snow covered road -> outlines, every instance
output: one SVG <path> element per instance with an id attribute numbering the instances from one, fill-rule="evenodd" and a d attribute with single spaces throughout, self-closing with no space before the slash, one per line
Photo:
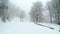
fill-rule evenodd
<path id="1" fill-rule="evenodd" d="M 52 25 L 55 26 L 55 29 L 53 30 L 50 29 L 42 26 L 37 25 L 31 22 L 25 21 L 26 22 L 21 22 L 18 20 L 14 19 L 14 21 L 13 19 L 11 23 L 0 23 L 0 34 L 60 34 L 60 33 L 57 29 L 57 26 L 56 25 Z M 45 24 L 46 24 L 46 23 L 45 22 Z"/>

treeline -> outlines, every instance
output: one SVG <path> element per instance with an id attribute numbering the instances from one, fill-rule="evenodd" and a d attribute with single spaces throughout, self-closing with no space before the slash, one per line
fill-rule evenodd
<path id="1" fill-rule="evenodd" d="M 11 19 L 15 17 L 20 17 L 18 18 L 23 19 L 25 16 L 25 11 L 21 9 L 13 4 L 8 0 L 0 0 L 0 15 L 1 21 L 6 22 L 6 20 L 11 21 Z"/>
<path id="2" fill-rule="evenodd" d="M 33 3 L 33 5 L 30 12 L 31 20 L 32 21 L 38 23 L 45 22 L 43 21 L 47 19 L 48 20 L 46 21 L 47 23 L 49 19 L 49 23 L 53 23 L 60 24 L 60 0 L 50 0 L 52 1 L 47 1 L 45 8 L 43 7 L 43 3 L 39 1 Z M 42 13 L 46 11 L 45 10 L 48 10 L 49 14 L 46 16 L 49 17 L 48 19 L 46 18 L 44 14 Z M 46 19 L 44 19 L 45 17 Z"/>
<path id="3" fill-rule="evenodd" d="M 30 19 L 32 22 L 39 23 L 46 22 L 53 23 L 60 24 L 60 0 L 50 0 L 52 1 L 47 1 L 46 6 L 44 7 L 42 2 L 40 1 L 38 1 L 34 2 L 29 13 L 29 16 L 32 18 Z M 8 1 L 10 0 L 0 0 L 0 16 L 2 21 L 5 22 L 7 21 L 5 20 L 11 21 L 11 19 L 15 17 L 19 17 L 21 20 L 25 18 L 26 14 L 26 13 L 23 9 L 19 8 L 10 2 Z M 44 14 L 43 14 L 47 9 L 48 11 L 49 12 L 47 16 Z"/>

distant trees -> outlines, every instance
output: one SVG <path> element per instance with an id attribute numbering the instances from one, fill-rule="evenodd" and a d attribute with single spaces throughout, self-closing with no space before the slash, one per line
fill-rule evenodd
<path id="1" fill-rule="evenodd" d="M 23 10 L 11 3 L 9 3 L 8 6 L 8 12 L 7 13 L 10 17 L 10 19 L 16 17 L 20 18 L 21 22 L 25 17 L 26 15 L 24 11 L 25 10 Z"/>
<path id="2" fill-rule="evenodd" d="M 24 21 L 24 19 L 26 16 L 26 12 L 24 10 L 20 10 L 20 21 Z"/>
<path id="3" fill-rule="evenodd" d="M 43 6 L 42 2 L 38 1 L 36 2 L 34 2 L 32 7 L 31 10 L 30 14 L 31 18 L 31 21 L 34 22 L 42 22 L 43 18 L 42 16 L 43 16 L 42 10 L 43 12 Z"/>
<path id="4" fill-rule="evenodd" d="M 47 3 L 50 14 L 50 20 L 52 24 L 52 17 L 56 17 L 54 18 L 56 23 L 60 23 L 60 0 L 53 0 Z"/>
<path id="5" fill-rule="evenodd" d="M 8 1 L 10 0 L 0 0 L 0 16 L 2 21 L 5 22 L 6 22 L 6 20 L 10 21 L 12 17 L 13 19 L 14 17 L 15 16 L 19 16 L 20 18 L 20 12 L 19 11 L 20 9 L 10 2 Z"/>
<path id="6" fill-rule="evenodd" d="M 22 9 L 20 12 L 20 19 L 24 19 L 26 15 L 26 14 Z"/>

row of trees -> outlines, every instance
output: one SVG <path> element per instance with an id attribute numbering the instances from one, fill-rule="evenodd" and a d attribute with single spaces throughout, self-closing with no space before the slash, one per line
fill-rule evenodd
<path id="1" fill-rule="evenodd" d="M 56 22 L 54 23 L 60 24 L 60 0 L 53 0 L 49 2 L 47 2 L 48 9 L 50 14 L 50 21 L 51 23 Z M 53 19 L 55 20 L 52 20 Z"/>
<path id="2" fill-rule="evenodd" d="M 15 15 L 16 16 L 20 18 L 21 19 L 23 19 L 25 16 L 24 17 L 25 13 L 25 12 L 19 8 L 15 6 L 15 5 L 10 2 L 8 1 L 10 0 L 0 0 L 0 16 L 2 21 L 5 22 L 6 22 L 6 20 L 10 21 L 12 17 L 13 19 Z"/>
<path id="3" fill-rule="evenodd" d="M 48 11 L 49 9 L 50 19 L 50 23 L 54 23 L 52 22 L 59 24 L 60 24 L 60 0 L 50 0 L 52 1 L 48 1 L 46 5 L 47 9 Z M 43 22 L 44 18 L 43 12 L 44 10 L 42 2 L 38 1 L 36 2 L 34 2 L 30 12 L 31 20 L 31 21 L 36 22 Z"/>

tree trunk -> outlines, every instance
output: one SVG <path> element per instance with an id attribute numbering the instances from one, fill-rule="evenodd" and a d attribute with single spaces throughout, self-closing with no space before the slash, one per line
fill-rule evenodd
<path id="1" fill-rule="evenodd" d="M 52 14 L 50 14 L 50 21 L 52 24 Z"/>

